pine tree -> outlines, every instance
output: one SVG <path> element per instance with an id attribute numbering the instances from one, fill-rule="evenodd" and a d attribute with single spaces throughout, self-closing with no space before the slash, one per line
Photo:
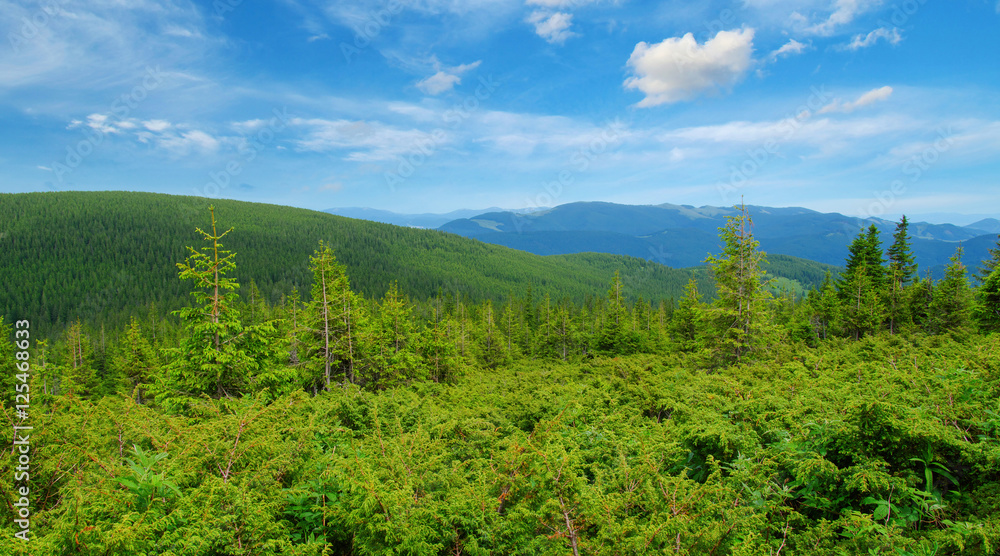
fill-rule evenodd
<path id="1" fill-rule="evenodd" d="M 838 296 L 831 273 L 827 271 L 819 290 L 811 290 L 808 298 L 812 313 L 813 328 L 820 339 L 827 339 L 833 324 L 837 317 L 838 305 Z"/>
<path id="2" fill-rule="evenodd" d="M 995 332 L 1000 331 L 1000 267 L 997 267 L 987 276 L 979 290 L 980 301 L 977 313 L 980 326 L 984 331 L 991 332 Z"/>
<path id="3" fill-rule="evenodd" d="M 623 286 L 619 271 L 616 269 L 608 292 L 606 316 L 600 331 L 600 335 L 597 342 L 598 349 L 612 354 L 621 355 L 633 353 L 638 349 L 638 335 L 632 328 L 631 319 L 624 296 Z"/>
<path id="4" fill-rule="evenodd" d="M 842 292 L 842 296 L 845 300 L 855 297 L 855 289 L 849 281 L 859 276 L 857 270 L 861 269 L 861 273 L 865 275 L 872 288 L 879 292 L 884 290 L 886 279 L 881 243 L 876 225 L 871 224 L 867 230 L 862 230 L 849 247 L 849 256 L 846 262 L 844 272 L 838 289 Z"/>
<path id="5" fill-rule="evenodd" d="M 297 290 L 293 292 L 293 318 L 301 318 L 299 340 L 299 360 L 304 372 L 303 380 L 306 387 L 315 391 L 319 388 L 328 389 L 332 381 L 342 377 L 351 382 L 357 382 L 355 367 L 358 356 L 358 340 L 362 318 L 361 303 L 351 290 L 345 268 L 338 263 L 332 249 L 322 241 L 310 260 L 310 266 L 313 276 L 311 295 L 312 299 L 300 316 L 294 309 L 298 295 Z"/>
<path id="6" fill-rule="evenodd" d="M 996 268 L 1000 267 L 1000 235 L 998 235 L 997 243 L 995 247 L 989 249 L 989 258 L 982 261 L 981 265 L 977 270 L 976 280 L 980 283 L 983 283 L 992 273 Z"/>
<path id="7" fill-rule="evenodd" d="M 967 269 L 961 261 L 963 249 L 960 245 L 951 259 L 951 263 L 946 267 L 945 276 L 935 287 L 929 309 L 930 315 L 930 328 L 932 333 L 956 332 L 960 334 L 969 330 L 972 324 L 973 294 L 968 282 Z"/>
<path id="8" fill-rule="evenodd" d="M 906 289 L 913 281 L 916 275 L 916 267 L 910 245 L 910 238 L 908 234 L 908 221 L 905 214 L 897 225 L 893 243 L 888 250 L 888 258 L 889 264 L 887 273 L 888 283 L 886 302 L 888 312 L 887 319 L 890 333 L 895 333 L 900 326 L 905 324 L 911 320 L 907 310 L 906 295 Z"/>
<path id="9" fill-rule="evenodd" d="M 501 335 L 496 326 L 494 310 L 491 300 L 487 300 L 483 305 L 480 311 L 479 336 L 478 346 L 481 364 L 488 368 L 495 368 L 499 365 L 504 362 L 505 349 L 504 351 Z"/>
<path id="10" fill-rule="evenodd" d="M 393 281 L 378 307 L 377 312 L 369 322 L 366 345 L 367 353 L 364 379 L 366 384 L 378 389 L 390 387 L 420 377 L 422 368 L 414 350 L 415 334 L 409 305 L 399 292 L 397 283 Z"/>
<path id="11" fill-rule="evenodd" d="M 186 334 L 178 348 L 166 350 L 174 357 L 152 389 L 158 402 L 171 410 L 184 409 L 195 397 L 206 396 L 215 398 L 232 397 L 258 390 L 281 390 L 292 382 L 288 373 L 278 367 L 278 358 L 284 346 L 273 322 L 264 322 L 255 326 L 244 326 L 238 306 L 238 283 L 225 275 L 235 269 L 235 254 L 223 249 L 221 241 L 231 230 L 218 234 L 213 206 L 211 208 L 211 233 L 196 228 L 208 245 L 198 250 L 188 246 L 189 255 L 184 263 L 178 263 L 179 278 L 193 281 L 195 304 L 175 312 L 185 324 Z"/>
<path id="12" fill-rule="evenodd" d="M 143 395 L 153 379 L 158 364 L 154 350 L 144 336 L 138 321 L 133 317 L 120 341 L 117 351 L 112 360 L 112 368 L 116 377 L 123 382 L 122 386 L 129 394 L 134 396 L 136 403 L 143 403 L 144 399 Z"/>
<path id="13" fill-rule="evenodd" d="M 716 324 L 722 358 L 726 362 L 739 362 L 757 347 L 761 339 L 765 296 L 764 285 L 765 273 L 762 266 L 766 259 L 752 233 L 752 220 L 745 206 L 740 206 L 737 216 L 726 216 L 726 226 L 720 228 L 720 238 L 724 243 L 721 256 L 710 256 L 705 260 L 711 265 L 716 284 L 717 299 L 713 307 L 713 319 Z"/>
<path id="14" fill-rule="evenodd" d="M 705 317 L 705 307 L 701 300 L 701 296 L 698 291 L 696 279 L 691 278 L 685 288 L 685 294 L 680 301 L 678 307 L 673 312 L 668 328 L 670 335 L 678 350 L 684 352 L 693 352 L 698 350 L 702 347 L 703 337 L 703 324 Z"/>
<path id="15" fill-rule="evenodd" d="M 88 397 L 95 393 L 98 385 L 97 376 L 91 361 L 91 342 L 84 333 L 81 321 L 79 319 L 66 331 L 64 361 L 63 366 L 66 379 L 66 390 L 76 396 Z"/>
<path id="16" fill-rule="evenodd" d="M 879 291 L 875 286 L 872 278 L 864 265 L 857 265 L 846 279 L 846 286 L 840 292 L 843 299 L 840 314 L 840 320 L 846 333 L 856 340 L 866 335 L 874 333 L 878 330 L 883 318 L 884 308 Z"/>
<path id="17" fill-rule="evenodd" d="M 0 389 L 0 401 L 4 407 L 12 407 L 12 403 L 15 399 L 15 389 L 16 381 L 15 377 L 18 373 L 16 366 L 17 362 L 15 358 L 15 345 L 12 341 L 13 330 L 12 326 L 4 322 L 4 317 L 0 314 Z M 31 343 L 29 329 L 28 340 L 29 346 Z"/>
<path id="18" fill-rule="evenodd" d="M 893 243 L 887 251 L 889 266 L 889 276 L 891 280 L 905 287 L 911 284 L 917 275 L 917 266 L 914 262 L 914 256 L 912 252 L 908 230 L 909 223 L 905 214 L 896 226 L 893 238 Z"/>

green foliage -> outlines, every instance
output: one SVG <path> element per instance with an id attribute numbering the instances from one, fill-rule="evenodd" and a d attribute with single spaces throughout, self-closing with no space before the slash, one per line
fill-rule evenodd
<path id="1" fill-rule="evenodd" d="M 19 493 L 10 481 L 0 483 L 0 553 L 133 555 L 630 554 L 996 554 L 1000 536 L 1000 342 L 971 328 L 971 314 L 989 331 L 1000 294 L 1000 270 L 990 274 L 974 300 L 959 255 L 936 285 L 927 279 L 901 288 L 899 301 L 913 324 L 883 330 L 884 305 L 893 293 L 878 287 L 871 234 L 858 236 L 857 261 L 836 288 L 831 274 L 805 300 L 792 288 L 771 301 L 745 211 L 723 229 L 724 251 L 712 261 L 720 295 L 710 308 L 698 295 L 703 276 L 691 277 L 678 304 L 646 302 L 626 273 L 613 273 L 606 296 L 597 289 L 580 302 L 527 288 L 477 302 L 440 288 L 435 296 L 416 301 L 394 280 L 379 299 L 354 294 L 331 246 L 323 241 L 310 259 L 311 299 L 303 304 L 295 290 L 275 305 L 253 287 L 245 304 L 237 296 L 235 255 L 223 248 L 214 225 L 180 269 L 181 279 L 194 281 L 193 305 L 179 311 L 181 322 L 161 318 L 152 306 L 120 328 L 91 327 L 80 319 L 49 340 L 33 337 L 30 496 L 33 538 L 29 546 L 12 537 Z M 13 447 L 16 417 L 5 397 L 0 440 Z M 11 361 L 10 327 L 0 320 L 0 366 Z M 19 454 L 13 449 L 0 458 L 0 475 L 15 476 Z"/>
<path id="2" fill-rule="evenodd" d="M 211 233 L 197 229 L 208 245 L 199 250 L 189 247 L 189 256 L 185 263 L 178 263 L 180 279 L 193 281 L 195 305 L 176 311 L 185 324 L 187 335 L 182 339 L 180 347 L 168 350 L 172 357 L 153 389 L 157 402 L 170 410 L 180 410 L 189 407 L 192 401 L 202 396 L 217 398 L 237 396 L 258 391 L 268 391 L 273 395 L 288 390 L 291 373 L 277 366 L 279 356 L 284 346 L 284 340 L 279 336 L 274 321 L 246 326 L 236 305 L 238 283 L 225 275 L 235 269 L 235 254 L 222 249 L 221 241 L 231 230 L 219 234 L 216 228 L 214 207 L 210 207 L 211 217 Z"/>
<path id="3" fill-rule="evenodd" d="M 763 305 L 767 297 L 764 291 L 764 271 L 761 264 L 765 258 L 764 254 L 758 251 L 759 242 L 754 239 L 752 232 L 752 220 L 745 207 L 740 207 L 738 216 L 726 216 L 727 225 L 720 229 L 720 238 L 723 242 L 723 250 L 719 257 L 709 256 L 706 262 L 710 264 L 716 284 L 717 299 L 713 307 L 712 317 L 715 322 L 723 362 L 739 362 L 752 351 L 760 347 L 765 333 L 762 325 Z"/>
<path id="4" fill-rule="evenodd" d="M 934 289 L 929 309 L 929 329 L 935 333 L 943 333 L 949 331 L 959 334 L 968 332 L 972 325 L 973 293 L 969 286 L 966 267 L 961 263 L 962 249 L 960 246 L 956 252 L 946 270 L 944 279 L 939 282 Z"/>

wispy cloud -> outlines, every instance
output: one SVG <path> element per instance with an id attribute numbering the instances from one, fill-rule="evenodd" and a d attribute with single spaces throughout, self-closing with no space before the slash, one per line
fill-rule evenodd
<path id="1" fill-rule="evenodd" d="M 887 28 L 883 27 L 874 30 L 866 34 L 859 34 L 854 36 L 850 43 L 845 44 L 841 48 L 845 50 L 849 50 L 853 51 L 874 46 L 879 40 L 883 40 L 894 46 L 899 44 L 903 39 L 902 35 L 898 28 Z"/>
<path id="2" fill-rule="evenodd" d="M 841 27 L 852 22 L 857 16 L 881 5 L 883 0 L 834 0 L 832 13 L 824 20 L 820 22 L 806 26 L 803 32 L 824 36 L 831 36 Z M 804 16 L 798 15 L 802 21 L 807 21 Z"/>
<path id="3" fill-rule="evenodd" d="M 768 58 L 772 62 L 782 57 L 786 57 L 800 54 L 811 47 L 794 39 L 791 40 L 779 48 L 771 52 Z"/>
<path id="4" fill-rule="evenodd" d="M 476 61 L 472 63 L 442 69 L 440 63 L 435 59 L 435 65 L 436 73 L 416 83 L 417 88 L 426 94 L 432 95 L 436 95 L 453 89 L 455 85 L 461 83 L 461 75 L 480 66 L 481 61 Z"/>
<path id="5" fill-rule="evenodd" d="M 431 149 L 447 140 L 431 132 L 414 129 L 406 129 L 375 121 L 351 120 L 342 119 L 338 120 L 293 118 L 290 124 L 303 132 L 303 137 L 294 141 L 297 147 L 303 151 L 324 152 L 347 151 L 344 160 L 365 162 L 391 160 L 399 156 L 422 150 Z"/>
<path id="6" fill-rule="evenodd" d="M 838 99 L 825 106 L 818 111 L 819 114 L 834 113 L 850 113 L 856 110 L 887 99 L 893 94 L 893 88 L 889 86 L 883 86 L 883 87 L 869 91 L 858 97 L 855 101 L 849 102 L 844 102 Z"/>

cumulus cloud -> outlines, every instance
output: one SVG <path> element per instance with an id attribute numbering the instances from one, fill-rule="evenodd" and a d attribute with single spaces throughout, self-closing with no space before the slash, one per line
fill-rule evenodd
<path id="1" fill-rule="evenodd" d="M 899 44 L 902 40 L 902 36 L 898 28 L 887 28 L 884 27 L 873 30 L 867 34 L 861 34 L 855 35 L 850 43 L 844 45 L 843 49 L 853 51 L 874 46 L 881 38 L 893 45 Z"/>
<path id="2" fill-rule="evenodd" d="M 573 14 L 561 12 L 556 12 L 552 13 L 540 10 L 536 10 L 528 17 L 526 21 L 534 25 L 536 34 L 551 44 L 561 44 L 567 39 L 577 34 L 569 30 L 572 23 Z"/>
<path id="3" fill-rule="evenodd" d="M 435 67 L 438 71 L 433 75 L 422 80 L 416 84 L 417 88 L 426 94 L 435 95 L 451 90 L 457 84 L 461 82 L 461 74 L 476 68 L 480 65 L 481 61 L 477 61 L 470 64 L 464 64 L 451 68 L 441 69 L 440 64 L 435 62 Z"/>
<path id="4" fill-rule="evenodd" d="M 885 86 L 866 92 L 854 101 L 845 103 L 838 99 L 825 106 L 818 111 L 819 114 L 832 113 L 849 113 L 859 109 L 881 101 L 887 100 L 893 94 L 893 88 L 889 86 Z"/>
<path id="5" fill-rule="evenodd" d="M 681 37 L 668 38 L 658 44 L 638 43 L 627 62 L 634 75 L 624 82 L 626 88 L 639 90 L 647 96 L 637 104 L 642 108 L 691 99 L 704 92 L 731 87 L 742 80 L 753 64 L 752 58 L 754 30 L 749 27 L 740 30 L 722 31 L 702 45 L 698 44 L 691 32 Z"/>

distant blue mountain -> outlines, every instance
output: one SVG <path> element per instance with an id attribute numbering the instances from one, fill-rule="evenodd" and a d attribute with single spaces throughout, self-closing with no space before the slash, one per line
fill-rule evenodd
<path id="1" fill-rule="evenodd" d="M 440 230 L 538 254 L 566 254 L 592 251 L 641 257 L 675 267 L 687 267 L 702 264 L 708 254 L 719 252 L 718 229 L 735 210 L 727 207 L 695 207 L 684 205 L 624 205 L 602 202 L 580 202 L 526 214 L 503 211 L 490 211 L 457 219 L 440 226 Z M 765 252 L 793 256 L 840 266 L 848 255 L 848 246 L 861 229 L 874 223 L 881 232 L 884 246 L 891 244 L 895 222 L 876 218 L 866 219 L 794 207 L 784 208 L 748 206 L 754 225 L 754 234 Z M 965 249 L 964 262 L 975 268 L 996 242 L 996 234 L 980 227 L 993 225 L 989 220 L 964 227 L 947 224 L 911 223 L 910 230 L 915 255 L 922 274 L 928 270 L 938 277 L 960 243 Z"/>
<path id="2" fill-rule="evenodd" d="M 441 214 L 428 213 L 414 214 L 406 214 L 368 208 L 347 207 L 343 208 L 332 208 L 321 211 L 350 218 L 365 220 L 407 227 L 434 229 L 457 219 L 469 218 L 482 213 L 507 210 L 495 207 L 484 209 L 463 209 Z"/>

